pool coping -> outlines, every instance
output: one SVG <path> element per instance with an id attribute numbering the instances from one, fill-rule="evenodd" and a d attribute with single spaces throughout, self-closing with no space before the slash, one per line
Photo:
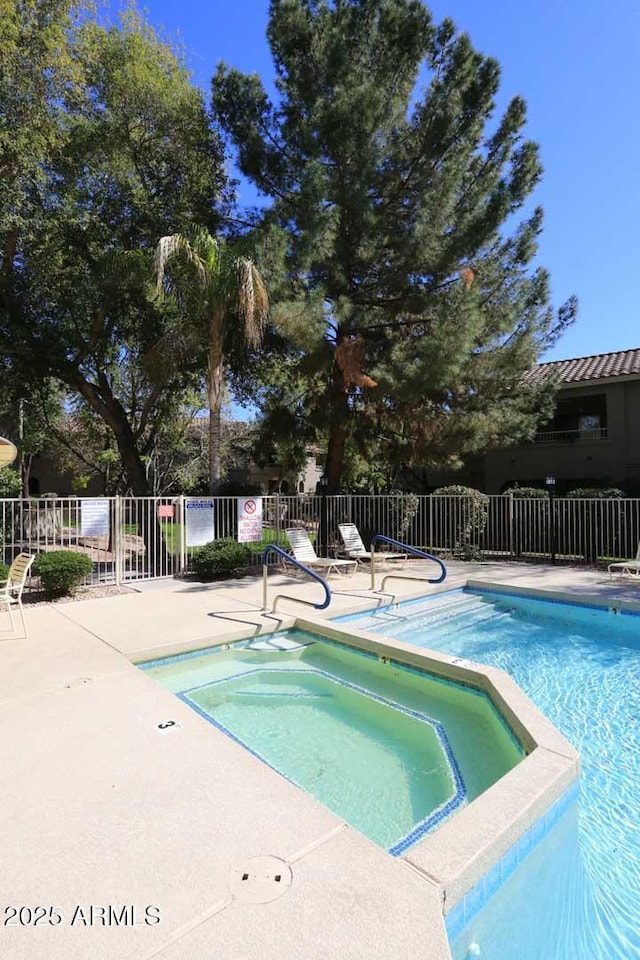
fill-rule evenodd
<path id="1" fill-rule="evenodd" d="M 487 886 L 486 878 L 503 871 L 501 864 L 522 847 L 525 837 L 534 835 L 547 814 L 575 786 L 579 776 L 580 764 L 578 753 L 505 672 L 464 658 L 451 656 L 358 629 L 354 622 L 341 624 L 320 615 L 282 616 L 276 625 L 268 624 L 258 632 L 263 635 L 297 628 L 336 642 L 471 686 L 485 693 L 503 716 L 525 748 L 526 755 L 516 766 L 486 791 L 439 826 L 437 830 L 403 852 L 400 859 L 437 888 L 443 924 L 456 906 L 464 916 L 466 902 Z M 570 594 L 497 584 L 492 581 L 469 580 L 457 587 L 440 586 L 425 593 L 425 582 L 420 580 L 421 590 L 403 597 L 402 603 L 468 588 L 554 599 L 576 600 Z M 255 639 L 257 634 L 254 628 L 229 631 L 225 636 L 176 645 L 175 653 L 189 653 L 208 648 L 227 647 L 237 641 Z M 386 594 L 373 608 L 369 598 L 362 597 L 348 609 L 341 610 L 339 618 L 389 605 Z M 157 659 L 146 649 L 131 658 L 137 664 Z M 640 611 L 640 605 L 621 601 L 614 606 Z M 611 607 L 612 603 L 600 602 L 582 606 Z M 160 660 L 172 656 L 165 646 Z"/>
<path id="2" fill-rule="evenodd" d="M 446 821 L 434 832 L 406 851 L 404 859 L 432 879 L 440 888 L 443 912 L 448 913 L 500 860 L 515 842 L 530 829 L 579 777 L 579 754 L 504 671 L 367 632 L 355 630 L 353 623 L 342 625 L 317 618 L 298 618 L 296 627 L 380 656 L 392 657 L 400 662 L 476 688 L 485 693 L 508 722 L 527 752 L 522 761 L 486 791 Z"/>
<path id="3" fill-rule="evenodd" d="M 477 579 L 469 579 L 461 589 L 478 590 L 504 595 L 508 594 L 555 603 L 561 603 L 580 608 L 595 609 L 632 615 L 640 615 L 640 601 L 634 601 L 623 599 L 601 599 L 597 597 L 577 597 L 573 593 L 563 590 L 518 586 Z"/>
<path id="4" fill-rule="evenodd" d="M 179 698 L 202 717 L 284 778 L 306 792 L 306 787 L 274 765 L 244 739 L 205 710 L 192 696 L 195 692 L 267 672 L 271 675 L 278 674 L 321 677 L 326 681 L 348 690 L 428 726 L 432 730 L 447 765 L 447 774 L 450 781 L 450 794 L 436 808 L 412 826 L 408 832 L 396 838 L 386 850 L 391 856 L 398 856 L 459 808 L 466 800 L 466 788 L 454 753 L 449 743 L 447 734 L 442 722 L 421 711 L 415 710 L 347 680 L 316 667 L 303 669 L 290 666 L 265 670 L 265 667 L 257 667 L 211 681 L 206 682 L 176 693 Z"/>
<path id="5" fill-rule="evenodd" d="M 156 903 L 162 908 L 162 923 L 155 927 L 99 927 L 7 928 L 14 960 L 31 960 L 34 952 L 55 960 L 82 960 L 89 953 L 101 960 L 127 956 L 181 960 L 186 956 L 261 955 L 277 960 L 316 956 L 319 943 L 338 955 L 369 960 L 374 942 L 380 955 L 417 960 L 448 960 L 461 941 L 447 943 L 441 886 L 407 858 L 393 857 L 248 754 L 131 663 L 187 649 L 197 650 L 238 639 L 252 640 L 295 623 L 295 613 L 307 613 L 296 600 L 316 600 L 319 587 L 270 570 L 269 599 L 280 589 L 291 595 L 275 614 L 263 611 L 262 583 L 255 577 L 217 584 L 154 583 L 141 592 L 62 605 L 38 605 L 29 611 L 29 639 L 0 637 L 3 665 L 0 704 L 4 732 L 2 757 L 7 781 L 5 812 L 13 826 L 6 839 L 5 902 L 53 902 L 68 917 L 82 895 L 87 903 Z M 409 598 L 440 594 L 473 580 L 490 589 L 506 582 L 508 591 L 523 593 L 522 584 L 546 588 L 536 595 L 590 601 L 597 596 L 607 608 L 640 599 L 638 582 L 559 565 L 451 562 L 445 584 L 392 583 L 389 595 L 371 594 L 366 573 L 336 583 L 328 618 Z M 244 857 L 271 853 L 291 864 L 295 879 L 286 895 L 266 906 L 250 908 L 232 898 L 228 871 Z M 529 840 L 524 835 L 491 871 L 445 914 L 447 926 L 467 916 Z"/>

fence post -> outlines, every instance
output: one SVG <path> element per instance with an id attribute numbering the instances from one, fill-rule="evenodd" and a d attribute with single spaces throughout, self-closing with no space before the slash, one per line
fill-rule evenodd
<path id="1" fill-rule="evenodd" d="M 186 532 L 185 509 L 185 498 L 183 494 L 178 497 L 178 519 L 180 534 L 179 554 L 180 560 L 180 574 L 184 574 L 186 567 Z"/>
<path id="2" fill-rule="evenodd" d="M 514 515 L 513 494 L 510 489 L 508 492 L 508 536 L 509 554 L 512 559 L 514 556 Z"/>
<path id="3" fill-rule="evenodd" d="M 281 526 L 280 507 L 280 498 L 278 493 L 274 493 L 273 508 L 275 535 L 275 542 L 279 547 L 280 543 Z"/>
<path id="4" fill-rule="evenodd" d="M 263 557 L 263 600 L 262 611 L 265 612 L 267 611 L 267 602 L 268 580 L 268 567 L 266 562 Z"/>
<path id="5" fill-rule="evenodd" d="M 550 559 L 552 564 L 555 564 L 556 560 L 556 548 L 557 544 L 556 535 L 556 520 L 555 497 L 555 488 L 552 483 L 549 488 L 549 497 L 550 535 Z"/>
<path id="6" fill-rule="evenodd" d="M 118 587 L 122 584 L 123 558 L 123 549 L 122 508 L 120 495 L 114 496 L 114 551 L 115 573 L 115 582 Z"/>

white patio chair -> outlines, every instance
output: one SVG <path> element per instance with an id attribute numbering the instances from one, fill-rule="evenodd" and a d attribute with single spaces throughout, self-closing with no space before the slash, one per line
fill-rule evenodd
<path id="1" fill-rule="evenodd" d="M 12 634 L 15 632 L 12 607 L 16 605 L 20 612 L 25 638 L 28 639 L 28 631 L 22 604 L 22 594 L 31 565 L 36 557 L 32 555 L 21 553 L 15 558 L 10 566 L 7 579 L 0 582 L 0 605 L 6 605 L 8 610 Z"/>
<path id="2" fill-rule="evenodd" d="M 322 558 L 318 556 L 308 534 L 304 529 L 292 528 L 284 530 L 291 546 L 294 558 L 311 569 L 320 572 L 324 572 L 327 576 L 334 572 L 338 574 L 345 574 L 354 573 L 357 568 L 357 561 L 353 559 Z"/>
<path id="3" fill-rule="evenodd" d="M 635 558 L 630 560 L 614 562 L 608 565 L 608 573 L 612 579 L 614 571 L 623 576 L 628 575 L 634 578 L 640 577 L 640 544 L 639 542 Z"/>
<path id="4" fill-rule="evenodd" d="M 358 561 L 371 561 L 373 551 L 367 551 L 363 541 L 356 525 L 352 523 L 339 524 L 339 531 L 343 541 L 346 554 L 349 558 Z M 407 553 L 375 551 L 375 563 L 380 563 L 381 568 L 391 565 L 403 568 L 408 558 Z"/>

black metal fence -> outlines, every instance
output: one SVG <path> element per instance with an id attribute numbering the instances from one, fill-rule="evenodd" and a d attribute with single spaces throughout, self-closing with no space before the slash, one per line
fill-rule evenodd
<path id="1" fill-rule="evenodd" d="M 395 495 L 286 496 L 280 495 L 261 497 L 262 517 L 261 538 L 248 544 L 253 562 L 259 564 L 265 546 L 271 542 L 288 549 L 286 528 L 305 528 L 319 553 L 336 553 L 340 548 L 339 523 L 355 522 L 367 547 L 376 532 L 447 557 L 550 561 L 594 565 L 635 557 L 640 541 L 640 499 L 521 499 L 508 495 L 483 497 Z M 183 498 L 55 498 L 0 500 L 0 558 L 7 564 L 20 552 L 36 553 L 56 549 L 72 549 L 88 554 L 94 567 L 87 584 L 115 583 L 171 576 L 184 571 L 196 546 L 190 546 L 187 533 L 189 500 Z M 211 513 L 212 537 L 238 538 L 238 497 L 203 498 Z"/>

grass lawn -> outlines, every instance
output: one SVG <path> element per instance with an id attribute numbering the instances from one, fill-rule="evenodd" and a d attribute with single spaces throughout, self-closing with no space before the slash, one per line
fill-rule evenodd
<path id="1" fill-rule="evenodd" d="M 274 544 L 286 550 L 289 548 L 286 536 L 283 532 L 278 533 L 273 527 L 264 526 L 262 539 L 258 541 L 247 543 L 252 555 L 252 563 L 259 563 L 259 558 L 267 545 Z M 177 521 L 161 520 L 161 528 L 168 552 L 174 556 L 179 555 L 183 525 Z M 137 533 L 136 525 L 125 525 L 125 532 Z M 194 548 L 187 548 L 187 552 L 191 552 Z"/>
<path id="2" fill-rule="evenodd" d="M 251 542 L 247 544 L 253 556 L 253 563 L 259 562 L 259 557 L 267 546 L 272 544 L 288 551 L 289 544 L 285 534 L 281 530 L 279 533 L 272 527 L 263 526 L 262 540 Z"/>
<path id="3" fill-rule="evenodd" d="M 163 535 L 167 548 L 168 553 L 174 556 L 179 555 L 180 551 L 182 524 L 178 522 L 174 522 L 169 520 L 161 520 L 160 522 Z"/>

